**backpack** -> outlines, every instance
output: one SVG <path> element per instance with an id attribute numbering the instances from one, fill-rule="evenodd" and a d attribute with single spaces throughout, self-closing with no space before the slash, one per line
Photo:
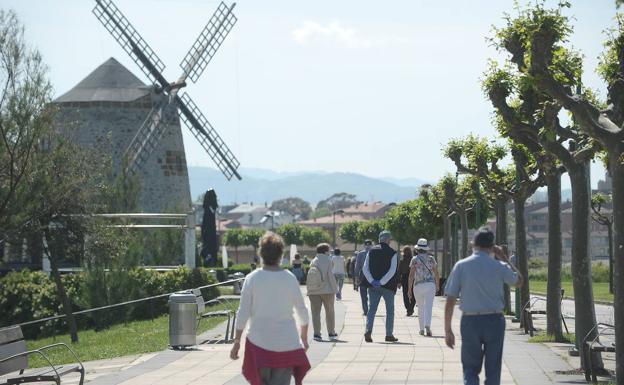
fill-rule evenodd
<path id="1" fill-rule="evenodd" d="M 309 269 L 307 274 L 306 283 L 306 287 L 308 292 L 314 292 L 320 290 L 324 287 L 324 281 L 321 270 L 314 264 L 312 264 Z"/>

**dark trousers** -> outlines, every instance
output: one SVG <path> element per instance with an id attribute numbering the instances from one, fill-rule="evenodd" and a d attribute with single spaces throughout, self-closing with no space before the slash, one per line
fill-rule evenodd
<path id="1" fill-rule="evenodd" d="M 487 315 L 463 316 L 461 319 L 461 335 L 462 339 L 461 352 L 464 380 L 464 385 L 479 385 L 479 374 L 485 360 L 485 385 L 499 385 L 500 381 L 503 347 L 505 328 L 505 319 L 502 314 L 489 314 Z"/>
<path id="2" fill-rule="evenodd" d="M 358 288 L 360 294 L 362 307 L 363 313 L 365 316 L 368 312 L 369 308 L 368 291 L 366 286 L 360 285 Z"/>
<path id="3" fill-rule="evenodd" d="M 401 277 L 401 282 L 403 293 L 403 297 L 404 305 L 408 314 L 413 314 L 416 302 L 414 295 L 410 301 L 409 296 L 408 294 L 411 288 L 409 288 L 409 274 L 402 274 Z"/>

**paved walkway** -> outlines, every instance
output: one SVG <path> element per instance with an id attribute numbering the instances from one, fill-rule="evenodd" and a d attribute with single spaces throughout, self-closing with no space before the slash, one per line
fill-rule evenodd
<path id="1" fill-rule="evenodd" d="M 408 384 L 462 384 L 462 376 L 460 359 L 459 310 L 454 317 L 454 328 L 458 345 L 454 351 L 446 347 L 443 336 L 443 319 L 444 299 L 439 297 L 435 300 L 432 326 L 434 337 L 426 337 L 418 335 L 418 318 L 405 316 L 400 292 L 396 298 L 395 336 L 399 338 L 399 343 L 391 344 L 383 342 L 385 317 L 383 304 L 380 305 L 373 335 L 374 343 L 364 343 L 363 336 L 365 319 L 362 315 L 358 294 L 345 284 L 344 300 L 337 303 L 337 329 L 340 335 L 340 342 L 314 342 L 310 334 L 311 346 L 308 352 L 313 367 L 305 379 L 305 385 Z M 191 351 L 178 351 L 168 350 L 156 354 L 87 364 L 88 371 L 87 382 L 92 385 L 133 384 L 186 384 L 241 385 L 247 384 L 240 373 L 242 360 L 232 361 L 228 358 L 230 345 L 221 344 L 215 345 L 204 344 Z M 585 383 L 581 375 L 562 375 L 574 369 L 560 354 L 545 345 L 527 343 L 528 337 L 519 331 L 517 325 L 508 322 L 501 384 L 535 385 L 569 383 Z M 217 329 L 202 337 L 209 340 L 225 331 Z"/>

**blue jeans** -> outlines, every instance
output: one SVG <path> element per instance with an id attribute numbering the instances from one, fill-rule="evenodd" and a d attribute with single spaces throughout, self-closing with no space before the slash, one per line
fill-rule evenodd
<path id="1" fill-rule="evenodd" d="M 464 385 L 479 385 L 479 375 L 485 357 L 485 379 L 484 384 L 489 385 L 499 385 L 500 381 L 503 347 L 505 328 L 505 320 L 502 314 L 490 314 L 486 315 L 466 316 L 461 317 L 461 335 L 462 339 L 461 352 L 461 357 L 463 369 Z"/>
<path id="2" fill-rule="evenodd" d="M 368 301 L 368 291 L 367 287 L 360 285 L 358 288 L 360 294 L 362 307 L 363 311 L 364 314 L 367 315 L 369 310 Z"/>
<path id="3" fill-rule="evenodd" d="M 372 332 L 375 317 L 380 300 L 383 297 L 386 309 L 386 336 L 390 336 L 393 335 L 394 312 L 394 302 L 395 292 L 391 290 L 382 287 L 378 288 L 370 287 L 368 290 L 368 294 L 370 301 L 369 310 L 367 314 L 366 331 L 368 333 Z"/>

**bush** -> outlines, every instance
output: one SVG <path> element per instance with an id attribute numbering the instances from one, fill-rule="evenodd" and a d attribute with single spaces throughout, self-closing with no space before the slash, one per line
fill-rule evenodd
<path id="1" fill-rule="evenodd" d="M 600 262 L 592 265 L 592 276 L 593 282 L 609 282 L 609 270 L 608 265 Z M 535 268 L 531 268 L 529 264 L 529 279 L 537 281 L 548 281 L 548 271 L 546 267 Z M 566 266 L 562 268 L 561 279 L 563 281 L 572 281 L 572 277 L 571 270 L 570 266 Z"/>
<path id="2" fill-rule="evenodd" d="M 231 266 L 227 269 L 228 271 L 228 275 L 231 274 L 238 272 L 242 273 L 246 275 L 250 273 L 251 271 L 251 265 L 249 264 L 239 264 Z"/>
<path id="3" fill-rule="evenodd" d="M 112 274 L 105 273 L 99 277 L 107 282 L 103 287 L 109 288 L 109 292 L 100 294 L 99 298 L 94 293 L 86 273 L 67 274 L 62 276 L 68 296 L 73 304 L 73 311 L 77 311 L 117 303 L 122 301 L 147 297 L 208 285 L 217 281 L 208 273 L 208 269 L 202 268 L 192 270 L 184 267 L 172 271 L 160 272 L 138 268 Z M 52 316 L 61 313 L 55 284 L 52 279 L 42 272 L 33 272 L 24 270 L 19 272 L 12 272 L 0 279 L 0 327 L 11 325 Z M 89 314 L 85 317 L 77 317 L 79 327 L 83 329 L 89 327 L 103 328 L 115 323 L 155 317 L 168 311 L 166 298 L 143 302 L 110 310 L 104 310 Z M 64 329 L 64 321 L 60 320 L 37 325 L 25 327 L 24 332 L 28 338 L 50 335 Z M 203 300 L 215 299 L 219 294 L 217 287 L 202 289 Z M 120 279 L 124 281 L 124 289 L 128 292 L 122 295 L 118 289 L 110 290 Z"/>

